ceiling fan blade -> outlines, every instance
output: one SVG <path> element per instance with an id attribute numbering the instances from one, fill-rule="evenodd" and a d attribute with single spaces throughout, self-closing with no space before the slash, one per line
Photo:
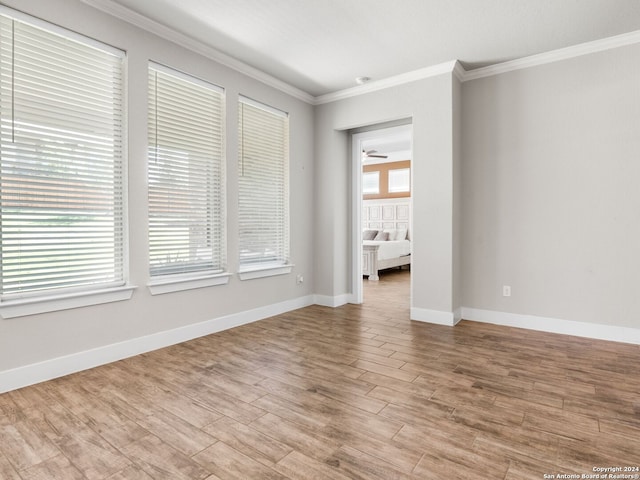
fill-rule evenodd
<path id="1" fill-rule="evenodd" d="M 386 155 L 376 154 L 377 150 L 366 150 L 362 150 L 363 159 L 377 158 L 384 159 L 388 158 L 388 156 Z"/>

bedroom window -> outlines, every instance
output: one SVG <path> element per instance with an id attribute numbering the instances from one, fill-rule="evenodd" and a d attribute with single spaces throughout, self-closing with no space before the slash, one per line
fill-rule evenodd
<path id="1" fill-rule="evenodd" d="M 225 271 L 224 144 L 224 92 L 222 88 L 161 65 L 149 63 L 148 136 L 149 242 L 150 269 L 152 293 L 167 293 L 157 285 L 173 281 L 181 283 L 184 288 L 176 288 L 171 291 L 204 286 L 184 283 L 190 279 L 215 276 Z M 224 276 L 223 281 L 209 284 L 227 283 Z"/>
<path id="2" fill-rule="evenodd" d="M 242 96 L 239 103 L 239 247 L 241 279 L 246 279 L 289 272 L 289 149 L 289 114 Z M 265 274 L 247 274 L 261 271 Z"/>
<path id="3" fill-rule="evenodd" d="M 362 182 L 363 192 L 363 198 L 366 200 L 389 198 L 402 198 L 411 196 L 411 160 L 401 160 L 397 161 L 371 164 L 367 164 L 363 166 Z"/>
<path id="4" fill-rule="evenodd" d="M 0 12 L 0 104 L 1 126 L 0 144 L 1 286 L 0 308 L 3 316 L 16 316 L 129 298 L 131 288 L 125 287 L 125 244 L 123 140 L 123 72 L 124 52 L 2 6 Z M 109 299 L 86 298 L 109 290 Z M 62 307 L 54 302 L 63 295 L 67 303 Z M 85 296 L 84 300 L 75 303 L 68 300 Z M 111 293 L 127 290 L 123 295 Z"/>
<path id="5" fill-rule="evenodd" d="M 380 171 L 374 171 L 372 172 L 364 172 L 362 176 L 362 188 L 363 194 L 376 194 L 380 193 L 379 183 L 380 183 Z"/>
<path id="6" fill-rule="evenodd" d="M 388 172 L 388 192 L 391 193 L 410 192 L 410 168 L 404 168 L 402 169 L 390 169 Z"/>

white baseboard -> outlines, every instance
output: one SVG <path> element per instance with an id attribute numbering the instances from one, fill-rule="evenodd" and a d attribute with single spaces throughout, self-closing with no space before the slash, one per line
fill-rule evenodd
<path id="1" fill-rule="evenodd" d="M 509 313 L 462 307 L 462 318 L 466 320 L 527 329 L 604 340 L 635 344 L 640 344 L 640 329 L 582 322 L 530 315 Z"/>
<path id="2" fill-rule="evenodd" d="M 413 320 L 448 326 L 455 326 L 461 318 L 453 312 L 431 310 L 427 309 L 412 307 L 410 311 L 410 319 Z"/>
<path id="3" fill-rule="evenodd" d="M 336 296 L 310 295 L 181 327 L 53 359 L 0 372 L 0 393 L 13 390 L 91 368 L 235 327 L 314 304 L 332 307 L 337 307 L 348 303 L 349 294 Z M 502 312 L 463 307 L 453 312 L 431 310 L 413 307 L 411 311 L 411 319 L 441 325 L 454 326 L 462 318 L 467 320 L 569 335 L 634 344 L 640 344 L 640 329 L 572 321 L 560 319 Z"/>
<path id="4" fill-rule="evenodd" d="M 6 392 L 109 363 L 140 354 L 260 320 L 269 317 L 314 304 L 314 295 L 306 296 L 193 324 L 128 340 L 122 342 L 64 356 L 0 372 L 0 393 Z"/>
<path id="5" fill-rule="evenodd" d="M 316 295 L 315 294 L 313 303 L 317 305 L 331 307 L 339 307 L 348 303 L 351 297 L 350 293 L 336 296 Z"/>

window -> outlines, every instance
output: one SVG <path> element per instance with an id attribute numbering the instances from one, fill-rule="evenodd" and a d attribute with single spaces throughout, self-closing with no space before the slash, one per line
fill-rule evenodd
<path id="1" fill-rule="evenodd" d="M 289 224 L 288 171 L 289 127 L 288 114 L 241 96 L 239 107 L 239 228 L 240 272 L 273 269 L 271 274 L 288 273 L 289 269 L 277 269 L 288 264 L 289 258 Z"/>
<path id="2" fill-rule="evenodd" d="M 411 160 L 401 160 L 399 161 L 386 162 L 363 165 L 362 185 L 363 199 L 367 200 L 389 198 L 402 198 L 411 196 L 411 186 L 410 182 L 411 172 Z"/>
<path id="3" fill-rule="evenodd" d="M 62 296 L 78 296 L 125 285 L 125 239 L 123 176 L 123 52 L 2 7 L 0 11 L 0 99 L 1 133 L 0 137 L 1 293 L 2 306 Z M 55 307 L 36 310 L 45 311 L 59 309 Z"/>
<path id="4" fill-rule="evenodd" d="M 362 180 L 362 188 L 363 194 L 379 194 L 379 181 L 380 171 L 375 171 L 373 172 L 367 172 L 363 173 Z"/>
<path id="5" fill-rule="evenodd" d="M 405 168 L 403 169 L 390 169 L 388 175 L 389 173 L 388 184 L 388 190 L 390 193 L 409 192 L 410 190 L 410 168 Z"/>
<path id="6" fill-rule="evenodd" d="M 149 64 L 148 154 L 149 234 L 150 274 L 153 279 L 179 279 L 221 273 L 225 268 L 225 254 L 223 112 L 224 98 L 222 88 L 157 64 Z"/>

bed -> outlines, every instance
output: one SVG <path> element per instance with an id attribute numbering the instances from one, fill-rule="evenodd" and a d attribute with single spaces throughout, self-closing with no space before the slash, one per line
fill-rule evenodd
<path id="1" fill-rule="evenodd" d="M 387 268 L 400 267 L 411 264 L 411 242 L 407 238 L 407 230 L 385 230 L 381 231 L 369 230 L 363 231 L 363 276 L 367 276 L 370 281 L 379 281 L 379 271 Z"/>

